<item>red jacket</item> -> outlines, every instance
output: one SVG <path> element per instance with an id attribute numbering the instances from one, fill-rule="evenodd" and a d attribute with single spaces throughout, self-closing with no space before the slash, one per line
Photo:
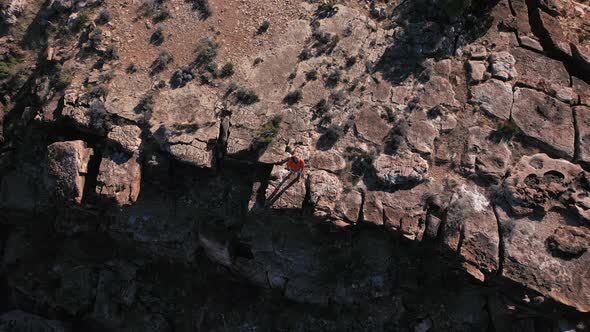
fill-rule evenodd
<path id="1" fill-rule="evenodd" d="M 292 157 L 288 160 L 287 164 L 287 168 L 288 170 L 299 171 L 303 171 L 305 166 L 305 163 L 303 159 L 299 157 L 297 162 L 294 161 Z"/>

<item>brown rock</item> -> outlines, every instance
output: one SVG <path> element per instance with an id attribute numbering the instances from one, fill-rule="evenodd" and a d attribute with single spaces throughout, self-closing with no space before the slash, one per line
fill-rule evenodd
<path id="1" fill-rule="evenodd" d="M 515 123 L 522 131 L 527 136 L 541 143 L 543 148 L 547 149 L 561 156 L 569 158 L 573 158 L 574 154 L 574 127 L 571 108 L 566 104 L 541 92 L 524 88 L 519 88 L 515 90 L 514 99 L 514 103 L 512 113 L 512 117 Z"/>
<path id="2" fill-rule="evenodd" d="M 443 243 L 445 247 L 454 252 L 458 252 L 464 260 L 483 274 L 472 274 L 479 279 L 486 273 L 493 273 L 498 269 L 499 261 L 499 239 L 496 219 L 490 203 L 486 197 L 474 188 L 463 185 L 458 193 L 452 201 L 448 209 L 447 215 L 447 219 L 443 226 L 442 233 Z"/>
<path id="3" fill-rule="evenodd" d="M 449 80 L 443 77 L 438 76 L 434 76 L 425 84 L 419 93 L 420 101 L 420 105 L 428 109 L 432 108 L 439 105 L 454 106 L 458 106 L 459 104 L 455 97 L 455 92 Z"/>
<path id="4" fill-rule="evenodd" d="M 576 77 L 572 77 L 572 87 L 574 91 L 579 97 L 579 102 L 584 105 L 590 106 L 590 84 L 587 83 L 580 79 Z"/>
<path id="5" fill-rule="evenodd" d="M 59 142 L 49 145 L 47 149 L 48 171 L 49 175 L 48 190 L 55 193 L 56 197 L 60 200 L 67 202 L 81 203 L 83 196 L 85 177 L 88 171 L 88 164 L 90 159 L 93 154 L 93 150 L 87 147 L 84 141 L 77 141 Z"/>
<path id="6" fill-rule="evenodd" d="M 314 216 L 322 218 L 330 218 L 334 211 L 343 191 L 342 183 L 340 181 L 336 176 L 328 172 L 321 170 L 313 171 L 310 175 L 310 192 L 311 202 L 314 207 Z"/>
<path id="7" fill-rule="evenodd" d="M 332 152 L 316 151 L 311 157 L 309 163 L 310 166 L 319 169 L 335 173 L 342 171 L 346 167 L 346 163 L 344 159 L 339 154 Z"/>
<path id="8" fill-rule="evenodd" d="M 571 307 L 581 312 L 590 312 L 590 270 L 588 266 L 590 262 L 590 255 L 587 250 L 581 255 L 583 245 L 588 243 L 588 230 L 582 227 L 564 226 L 570 223 L 567 216 L 556 210 L 549 211 L 540 221 L 535 218 L 515 218 L 501 208 L 496 209 L 502 229 L 505 259 L 503 268 L 502 276 L 539 292 L 544 296 Z"/>
<path id="9" fill-rule="evenodd" d="M 114 152 L 106 155 L 102 158 L 97 179 L 96 193 L 100 196 L 106 199 L 111 200 L 119 206 L 128 205 L 136 202 L 139 195 L 141 182 L 141 168 L 139 163 L 137 154 L 130 155 L 125 153 L 118 152 Z"/>
<path id="10" fill-rule="evenodd" d="M 373 163 L 378 180 L 384 185 L 390 187 L 395 186 L 414 185 L 426 180 L 428 171 L 428 164 L 419 154 L 408 152 L 404 152 L 395 156 L 382 154 L 377 157 Z"/>
<path id="11" fill-rule="evenodd" d="M 556 90 L 562 87 L 566 87 L 570 85 L 570 76 L 562 62 L 550 58 L 535 52 L 530 51 L 522 48 L 515 48 L 510 51 L 516 60 L 515 67 L 519 74 L 518 81 L 523 84 L 547 91 Z"/>
<path id="12" fill-rule="evenodd" d="M 492 76 L 501 80 L 506 81 L 517 77 L 518 73 L 515 67 L 516 60 L 514 58 L 511 53 L 505 52 L 495 52 L 490 55 L 489 60 L 491 66 L 491 70 Z"/>
<path id="13" fill-rule="evenodd" d="M 334 216 L 344 221 L 349 224 L 353 224 L 357 222 L 362 205 L 363 198 L 361 193 L 355 190 L 347 191 L 346 190 L 341 194 L 341 199 L 337 202 L 336 207 L 336 212 Z"/>
<path id="14" fill-rule="evenodd" d="M 522 216 L 528 215 L 534 212 L 547 211 L 552 207 L 561 202 L 562 206 L 573 208 L 573 212 L 577 212 L 576 201 L 572 194 L 585 192 L 583 179 L 587 176 L 581 167 L 561 159 L 553 159 L 544 154 L 537 154 L 532 156 L 523 156 L 511 171 L 510 177 L 506 178 L 503 183 L 503 191 L 512 213 Z"/>
<path id="15" fill-rule="evenodd" d="M 530 49 L 534 51 L 541 52 L 543 52 L 543 48 L 539 41 L 535 38 L 534 38 L 527 36 L 520 36 L 519 34 L 519 42 L 522 47 Z"/>
<path id="16" fill-rule="evenodd" d="M 384 224 L 383 211 L 383 206 L 381 201 L 380 192 L 371 191 L 366 194 L 365 198 L 365 202 L 363 208 L 363 214 L 364 218 L 363 221 L 372 224 L 380 226 Z"/>
<path id="17" fill-rule="evenodd" d="M 552 51 L 556 51 L 560 53 L 564 56 L 571 56 L 572 52 L 567 39 L 562 28 L 558 19 L 544 12 L 539 9 L 537 9 L 535 14 L 538 15 L 540 22 L 540 27 L 542 30 L 542 34 L 547 38 L 545 38 L 549 43 L 550 47 Z"/>
<path id="18" fill-rule="evenodd" d="M 435 139 L 439 136 L 439 132 L 435 126 L 436 121 L 440 128 L 441 127 L 452 124 L 446 122 L 445 120 L 449 120 L 447 116 L 443 119 L 439 118 L 431 120 L 427 117 L 426 112 L 421 111 L 417 111 L 412 113 L 408 120 L 408 127 L 405 134 L 407 143 L 412 150 L 421 154 L 429 154 L 433 152 Z"/>
<path id="19" fill-rule="evenodd" d="M 590 107 L 586 106 L 578 106 L 574 108 L 574 115 L 577 135 L 575 144 L 578 152 L 578 160 L 588 163 L 590 163 Z"/>
<path id="20" fill-rule="evenodd" d="M 141 144 L 141 129 L 134 125 L 123 125 L 121 126 L 114 126 L 108 134 L 107 137 L 111 141 L 116 143 L 126 151 L 126 152 L 133 153 L 138 151 Z"/>
<path id="21" fill-rule="evenodd" d="M 471 82 L 479 82 L 483 80 L 484 78 L 484 74 L 486 73 L 487 67 L 485 62 L 477 61 L 469 61 L 468 64 L 468 69 L 470 74 L 470 78 Z"/>
<path id="22" fill-rule="evenodd" d="M 493 79 L 484 83 L 471 87 L 472 102 L 479 104 L 482 109 L 495 117 L 506 120 L 510 118 L 511 109 L 513 100 L 512 84 Z"/>
<path id="23" fill-rule="evenodd" d="M 267 189 L 266 190 L 266 206 L 278 209 L 301 209 L 306 195 L 305 178 L 303 177 L 298 180 L 296 174 L 289 175 L 289 171 L 285 169 L 284 165 L 276 165 L 273 168 Z"/>
<path id="24" fill-rule="evenodd" d="M 466 154 L 463 161 L 462 165 L 467 173 L 476 174 L 485 179 L 490 179 L 496 182 L 503 178 L 510 164 L 512 152 L 504 141 L 496 142 L 492 141 L 493 130 L 488 127 L 473 127 L 469 129 L 469 136 L 467 140 Z"/>
<path id="25" fill-rule="evenodd" d="M 388 133 L 390 128 L 386 121 L 382 119 L 379 113 L 373 108 L 368 108 L 359 113 L 355 120 L 355 127 L 356 131 L 360 137 L 367 140 L 377 144 L 381 144 Z"/>

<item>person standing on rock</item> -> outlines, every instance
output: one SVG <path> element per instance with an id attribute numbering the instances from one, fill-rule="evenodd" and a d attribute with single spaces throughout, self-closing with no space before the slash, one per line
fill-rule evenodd
<path id="1" fill-rule="evenodd" d="M 303 174 L 304 169 L 305 167 L 305 163 L 303 159 L 303 158 L 298 157 L 294 152 L 289 159 L 288 158 L 286 169 L 289 170 L 289 176 L 294 173 L 298 174 L 297 175 L 297 180 L 299 180 Z"/>

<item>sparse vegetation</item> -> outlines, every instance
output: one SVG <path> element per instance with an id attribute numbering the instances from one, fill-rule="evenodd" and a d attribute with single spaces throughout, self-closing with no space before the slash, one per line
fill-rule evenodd
<path id="1" fill-rule="evenodd" d="M 164 42 L 165 38 L 162 27 L 158 27 L 151 36 L 150 39 L 150 43 L 157 46 L 161 45 Z"/>
<path id="2" fill-rule="evenodd" d="M 15 56 L 11 55 L 7 55 L 1 62 L 0 60 L 0 80 L 8 79 L 9 78 L 15 75 L 17 71 L 17 66 L 19 63 L 19 59 Z"/>
<path id="3" fill-rule="evenodd" d="M 312 55 L 310 49 L 306 47 L 302 51 L 298 56 L 298 58 L 300 61 L 304 61 L 310 59 Z"/>
<path id="4" fill-rule="evenodd" d="M 219 46 L 212 38 L 206 37 L 200 40 L 195 48 L 196 57 L 192 64 L 197 67 L 210 63 L 217 55 L 217 50 Z"/>
<path id="5" fill-rule="evenodd" d="M 137 66 L 133 63 L 132 63 L 128 65 L 125 71 L 126 71 L 127 74 L 131 74 L 136 73 L 138 69 L 137 70 Z"/>
<path id="6" fill-rule="evenodd" d="M 301 90 L 299 89 L 298 89 L 288 93 L 283 99 L 283 102 L 289 105 L 293 105 L 297 103 L 303 98 L 303 94 Z"/>
<path id="7" fill-rule="evenodd" d="M 309 81 L 313 81 L 317 80 L 317 71 L 314 69 L 306 73 L 306 80 Z"/>
<path id="8" fill-rule="evenodd" d="M 347 160 L 351 161 L 351 179 L 353 183 L 357 183 L 359 179 L 369 172 L 373 170 L 373 162 L 377 154 L 377 151 L 368 151 L 355 147 L 347 147 L 344 152 L 344 156 Z"/>
<path id="9" fill-rule="evenodd" d="M 280 125 L 282 121 L 281 117 L 277 115 L 273 117 L 259 129 L 256 135 L 255 143 L 269 143 L 273 141 L 277 134 L 280 128 Z"/>
<path id="10" fill-rule="evenodd" d="M 325 83 L 326 87 L 331 88 L 333 88 L 337 86 L 340 81 L 342 75 L 342 71 L 340 69 L 336 69 L 330 73 L 327 77 Z"/>
<path id="11" fill-rule="evenodd" d="M 95 23 L 99 25 L 102 25 L 108 23 L 110 20 L 110 12 L 106 9 L 102 9 L 104 10 L 101 10 L 98 16 L 95 20 Z"/>
<path id="12" fill-rule="evenodd" d="M 226 78 L 232 76 L 234 73 L 234 67 L 233 63 L 226 63 L 221 69 L 221 71 L 219 75 L 219 77 Z"/>
<path id="13" fill-rule="evenodd" d="M 313 114 L 311 119 L 322 118 L 323 118 L 329 110 L 331 105 L 325 100 L 327 99 L 322 99 L 311 109 Z"/>
<path id="14" fill-rule="evenodd" d="M 323 133 L 318 140 L 316 147 L 321 150 L 325 151 L 331 149 L 341 137 L 345 135 L 348 131 L 351 125 L 347 123 L 343 125 L 333 124 L 329 127 L 325 129 Z"/>
<path id="15" fill-rule="evenodd" d="M 159 23 L 169 18 L 170 16 L 170 14 L 168 10 L 164 8 L 163 9 L 157 10 L 152 17 L 152 19 L 155 23 Z"/>
<path id="16" fill-rule="evenodd" d="M 316 12 L 316 16 L 320 18 L 327 18 L 332 16 L 336 14 L 338 10 L 335 0 L 323 0 L 321 4 L 319 4 L 317 9 Z"/>
<path id="17" fill-rule="evenodd" d="M 163 49 L 151 65 L 150 67 L 151 71 L 151 75 L 155 75 L 163 71 L 168 64 L 172 62 L 173 62 L 173 57 L 169 51 Z"/>
<path id="18" fill-rule="evenodd" d="M 252 90 L 247 89 L 243 88 L 238 88 L 235 92 L 236 98 L 239 103 L 246 105 L 250 105 L 255 103 L 259 101 L 260 100 L 257 94 Z"/>
<path id="19" fill-rule="evenodd" d="M 519 127 L 512 121 L 508 120 L 504 120 L 499 122 L 497 126 L 495 131 L 491 133 L 490 139 L 495 140 L 493 141 L 509 140 L 518 135 L 520 131 Z"/>
<path id="20" fill-rule="evenodd" d="M 268 31 L 268 30 L 270 26 L 270 22 L 267 20 L 265 20 L 259 27 L 257 31 L 258 34 L 262 34 Z"/>
<path id="21" fill-rule="evenodd" d="M 204 20 L 208 18 L 212 15 L 212 11 L 208 0 L 186 0 L 184 1 L 192 3 L 192 7 L 194 11 L 195 10 L 199 12 L 199 17 Z"/>
<path id="22" fill-rule="evenodd" d="M 350 68 L 355 65 L 357 61 L 356 57 L 352 56 L 350 56 L 346 58 L 346 65 L 345 63 L 346 68 Z"/>

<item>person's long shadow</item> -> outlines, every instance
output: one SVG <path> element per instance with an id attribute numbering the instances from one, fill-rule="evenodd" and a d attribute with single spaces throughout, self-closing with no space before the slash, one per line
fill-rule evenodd
<path id="1" fill-rule="evenodd" d="M 291 176 L 291 174 L 290 174 L 284 178 L 275 189 L 267 199 L 265 204 L 265 208 L 270 208 L 285 192 L 297 182 L 299 181 L 300 177 L 298 174 L 290 183 L 288 183 L 284 188 L 280 189 Z"/>

